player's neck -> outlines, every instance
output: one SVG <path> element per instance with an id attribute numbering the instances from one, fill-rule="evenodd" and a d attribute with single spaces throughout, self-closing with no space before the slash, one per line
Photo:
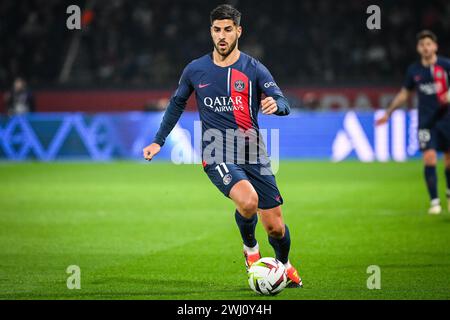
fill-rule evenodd
<path id="1" fill-rule="evenodd" d="M 427 59 L 428 58 L 422 57 L 421 59 L 421 63 L 426 67 L 436 64 L 437 60 L 437 56 L 436 54 L 434 55 Z"/>
<path id="2" fill-rule="evenodd" d="M 228 55 L 226 56 L 225 57 L 221 55 L 214 48 L 213 55 L 213 63 L 221 67 L 227 67 L 233 64 L 238 60 L 240 56 L 240 52 L 237 47 Z"/>

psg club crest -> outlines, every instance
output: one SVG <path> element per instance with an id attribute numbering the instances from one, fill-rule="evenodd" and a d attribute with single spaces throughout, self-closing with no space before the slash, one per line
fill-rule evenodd
<path id="1" fill-rule="evenodd" d="M 231 174 L 227 174 L 223 177 L 223 181 L 224 185 L 228 185 L 231 182 L 232 178 Z"/>
<path id="2" fill-rule="evenodd" d="M 236 80 L 238 81 L 235 81 L 234 86 L 235 90 L 239 92 L 243 91 L 245 89 L 245 85 L 244 81 L 240 80 Z"/>

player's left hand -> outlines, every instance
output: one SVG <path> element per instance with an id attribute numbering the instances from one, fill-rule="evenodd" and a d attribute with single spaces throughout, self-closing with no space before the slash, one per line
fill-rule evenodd
<path id="1" fill-rule="evenodd" d="M 154 156 L 160 151 L 161 147 L 160 145 L 156 143 L 152 143 L 143 149 L 143 154 L 144 158 L 148 161 L 151 161 Z"/>
<path id="2" fill-rule="evenodd" d="M 275 113 L 278 109 L 277 103 L 276 102 L 274 98 L 270 97 L 267 97 L 261 101 L 262 113 L 268 115 Z"/>

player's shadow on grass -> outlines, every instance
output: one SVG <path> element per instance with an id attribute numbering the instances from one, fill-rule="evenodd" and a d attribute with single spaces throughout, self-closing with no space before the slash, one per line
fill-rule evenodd
<path id="1" fill-rule="evenodd" d="M 225 297 L 229 295 L 230 300 L 238 296 L 251 298 L 255 296 L 248 287 L 242 286 L 231 286 L 223 287 L 223 284 L 214 283 L 206 281 L 179 280 L 159 279 L 146 279 L 127 277 L 109 277 L 82 283 L 81 290 L 58 290 L 54 292 L 49 292 L 43 293 L 39 292 L 19 293 L 10 293 L 0 295 L 0 299 L 60 299 L 64 300 L 93 299 L 149 299 L 149 300 L 167 297 L 174 297 L 174 299 L 208 299 L 218 294 Z"/>
<path id="2" fill-rule="evenodd" d="M 446 223 L 450 223 L 450 217 L 443 217 L 442 222 Z"/>
<path id="3" fill-rule="evenodd" d="M 91 281 L 84 286 L 87 288 L 91 288 L 95 290 L 92 286 L 101 285 L 106 285 L 111 289 L 118 287 L 123 287 L 123 284 L 128 284 L 137 290 L 137 292 L 118 292 L 117 294 L 112 292 L 105 293 L 104 295 L 118 296 L 134 295 L 138 296 L 142 295 L 149 296 L 174 296 L 192 294 L 231 293 L 247 293 L 252 294 L 249 288 L 242 286 L 232 286 L 228 285 L 225 287 L 220 283 L 216 283 L 205 281 L 186 280 L 166 279 L 147 279 L 127 277 L 111 277 L 104 279 Z M 101 292 L 93 294 L 96 295 L 103 295 Z"/>

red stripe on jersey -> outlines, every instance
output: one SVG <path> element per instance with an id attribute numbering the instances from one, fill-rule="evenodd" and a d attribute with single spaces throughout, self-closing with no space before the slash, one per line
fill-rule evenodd
<path id="1" fill-rule="evenodd" d="M 436 89 L 436 92 L 439 104 L 442 106 L 446 106 L 448 104 L 446 95 L 448 90 L 449 90 L 448 85 L 448 81 L 446 72 L 442 66 L 436 65 L 435 64 L 433 71 L 433 77 Z"/>
<path id="2" fill-rule="evenodd" d="M 231 69 L 230 90 L 230 94 L 233 101 L 234 106 L 233 111 L 236 123 L 240 129 L 246 130 L 252 128 L 253 126 L 249 108 L 249 80 L 247 76 L 243 73 L 235 69 Z"/>

